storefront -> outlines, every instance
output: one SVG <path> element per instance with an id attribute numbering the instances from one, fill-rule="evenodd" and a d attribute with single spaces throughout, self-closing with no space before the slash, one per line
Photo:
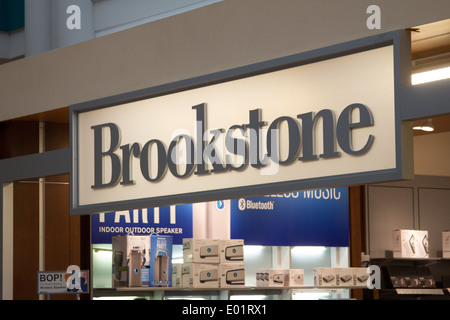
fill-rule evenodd
<path id="1" fill-rule="evenodd" d="M 36 274 L 27 275 L 18 251 L 32 245 L 28 258 L 36 271 L 57 271 L 75 265 L 88 272 L 86 283 L 89 293 L 80 295 L 84 299 L 123 297 L 158 299 L 200 298 L 209 299 L 259 298 L 264 299 L 363 298 L 368 299 L 412 297 L 377 277 L 375 290 L 364 285 L 318 285 L 317 278 L 318 268 L 346 270 L 368 267 L 367 262 L 391 271 L 392 233 L 395 229 L 428 229 L 433 275 L 439 275 L 432 286 L 413 288 L 420 297 L 447 298 L 448 266 L 440 240 L 448 226 L 448 144 L 444 134 L 438 137 L 414 136 L 413 125 L 426 118 L 445 119 L 449 113 L 449 79 L 411 86 L 413 30 L 396 30 L 304 50 L 283 48 L 280 52 L 260 55 L 257 59 L 233 59 L 216 67 L 202 65 L 203 58 L 195 57 L 177 65 L 177 57 L 167 57 L 169 47 L 145 53 L 140 41 L 146 27 L 129 31 L 135 38 L 118 35 L 50 53 L 55 57 L 75 54 L 88 55 L 95 46 L 112 49 L 118 46 L 133 48 L 132 56 L 141 62 L 129 61 L 109 74 L 106 66 L 102 79 L 115 78 L 100 92 L 78 92 L 70 79 L 62 87 L 73 86 L 70 106 L 41 113 L 42 119 L 61 117 L 62 121 L 22 121 L 40 117 L 31 115 L 6 124 L 1 128 L 10 143 L 1 162 L 2 199 L 2 299 L 32 299 L 39 295 L 20 289 L 37 283 Z M 183 240 L 190 239 L 243 240 L 245 271 L 240 287 L 194 287 L 190 291 L 173 283 L 168 287 L 114 287 L 115 257 L 111 239 L 120 234 L 171 236 L 171 267 L 183 262 Z M 257 281 L 261 270 L 288 270 L 303 270 L 303 284 L 290 286 L 262 285 Z M 172 62 L 157 73 L 161 78 L 141 81 L 138 86 L 127 80 L 151 74 L 151 68 L 140 70 L 146 60 L 156 65 L 165 59 Z M 201 11 L 213 17 L 223 16 L 217 8 L 232 8 L 230 4 L 221 3 Z M 196 53 L 208 44 L 195 27 Z M 196 21 L 198 12 L 173 20 L 174 24 Z M 434 160 L 422 160 L 420 152 L 427 149 Z M 73 295 L 54 295 L 47 298 L 73 298 Z M 30 143 L 20 135 L 39 137 Z M 178 38 L 174 43 L 191 48 Z M 186 64 L 199 66 L 188 71 Z M 120 58 L 110 51 L 113 60 Z"/>

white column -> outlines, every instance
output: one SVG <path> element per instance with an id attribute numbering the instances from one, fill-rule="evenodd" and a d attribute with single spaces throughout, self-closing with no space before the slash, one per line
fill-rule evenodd
<path id="1" fill-rule="evenodd" d="M 52 0 L 25 0 L 25 56 L 28 57 L 48 51 L 52 49 Z"/>
<path id="2" fill-rule="evenodd" d="M 95 37 L 94 29 L 93 6 L 92 0 L 79 0 L 75 1 L 71 0 L 52 0 L 52 47 L 55 49 L 71 45 L 91 39 Z M 79 28 L 74 26 L 74 22 L 79 22 Z"/>
<path id="3" fill-rule="evenodd" d="M 40 177 L 38 181 L 39 185 L 38 189 L 39 195 L 39 206 L 38 210 L 39 216 L 39 224 L 38 228 L 39 242 L 38 249 L 39 247 L 39 271 L 45 271 L 45 178 Z M 45 150 L 45 123 L 40 121 L 39 126 L 39 153 L 43 153 Z M 44 295 L 39 295 L 40 301 L 45 299 Z"/>
<path id="4" fill-rule="evenodd" d="M 13 300 L 13 183 L 2 184 L 3 201 L 2 216 L 2 222 L 0 225 L 2 225 L 1 236 L 3 237 L 2 242 L 2 247 L 0 251 L 2 255 L 1 278 L 1 300 Z"/>

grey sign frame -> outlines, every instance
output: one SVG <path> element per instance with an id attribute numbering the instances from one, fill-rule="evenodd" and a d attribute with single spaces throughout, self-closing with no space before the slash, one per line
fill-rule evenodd
<path id="1" fill-rule="evenodd" d="M 70 208 L 71 215 L 80 215 L 121 210 L 125 210 L 185 203 L 191 203 L 286 192 L 309 189 L 346 186 L 412 178 L 413 167 L 412 138 L 412 129 L 410 121 L 402 121 L 402 87 L 411 86 L 411 43 L 409 31 L 405 30 L 399 30 L 361 39 L 258 63 L 215 73 L 126 93 L 82 103 L 70 106 L 71 177 Z M 77 123 L 79 114 L 85 112 L 174 93 L 271 72 L 303 65 L 382 47 L 393 45 L 394 54 L 395 133 L 396 145 L 396 167 L 392 169 L 332 176 L 292 181 L 286 181 L 266 184 L 181 194 L 96 204 L 78 205 L 78 183 L 77 160 L 78 140 Z"/>

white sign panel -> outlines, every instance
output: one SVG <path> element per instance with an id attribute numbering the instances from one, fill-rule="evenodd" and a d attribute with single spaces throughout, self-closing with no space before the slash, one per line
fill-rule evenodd
<path id="1" fill-rule="evenodd" d="M 69 266 L 66 271 L 39 271 L 37 276 L 38 280 L 38 294 L 76 294 L 87 293 L 89 292 L 88 277 L 89 271 L 85 270 L 81 270 L 76 266 Z"/>
<path id="2" fill-rule="evenodd" d="M 397 148 L 395 108 L 393 45 L 383 47 L 277 71 L 137 101 L 78 113 L 73 133 L 76 137 L 74 156 L 74 208 L 147 199 L 159 199 L 184 195 L 231 190 L 243 190 L 256 186 L 286 184 L 375 172 L 386 172 L 397 168 L 396 152 Z"/>

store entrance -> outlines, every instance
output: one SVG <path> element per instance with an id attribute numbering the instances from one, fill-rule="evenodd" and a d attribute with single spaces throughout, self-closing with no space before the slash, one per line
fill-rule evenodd
<path id="1" fill-rule="evenodd" d="M 128 210 L 91 215 L 92 240 L 92 299 L 109 299 L 113 296 L 118 299 L 134 299 L 138 298 L 155 299 L 287 299 L 299 300 L 359 298 L 361 290 L 342 285 L 340 288 L 324 285 L 318 289 L 314 274 L 317 268 L 341 268 L 345 270 L 351 266 L 361 267 L 361 254 L 364 250 L 364 205 L 360 202 L 364 197 L 364 188 L 360 186 L 345 188 L 320 189 L 280 194 L 179 205 L 167 207 Z M 243 261 L 245 265 L 245 281 L 241 286 L 227 287 L 216 286 L 190 287 L 175 270 L 170 288 L 157 288 L 150 286 L 117 286 L 115 272 L 119 268 L 114 258 L 119 250 L 125 262 L 129 257 L 115 246 L 112 239 L 129 235 L 130 231 L 155 232 L 154 237 L 170 235 L 173 242 L 171 261 L 174 270 L 189 265 L 185 251 L 185 240 L 192 238 L 202 241 L 243 241 Z M 258 279 L 261 270 L 295 270 L 301 273 L 301 283 L 265 287 Z M 219 263 L 219 267 L 231 262 Z"/>
<path id="2" fill-rule="evenodd" d="M 80 265 L 80 217 L 69 215 L 69 175 L 59 175 L 50 177 L 17 181 L 13 183 L 13 202 L 14 206 L 13 233 L 14 254 L 13 261 L 13 299 L 18 300 L 34 300 L 40 298 L 37 294 L 37 272 L 47 270 L 65 270 L 68 266 L 73 264 Z M 52 297 L 52 299 L 70 299 L 70 296 Z"/>
<path id="3" fill-rule="evenodd" d="M 70 216 L 69 211 L 69 152 L 69 126 L 64 112 L 55 112 L 28 119 L 0 123 L 0 148 L 2 193 L 0 197 L 2 225 L 1 298 L 19 300 L 58 299 L 75 299 L 75 296 L 65 294 L 48 296 L 39 295 L 37 290 L 38 280 L 37 276 L 39 271 L 47 271 L 66 270 L 69 265 L 89 266 L 89 256 L 82 255 L 89 246 L 89 217 Z M 48 122 L 39 121 L 45 118 Z"/>

